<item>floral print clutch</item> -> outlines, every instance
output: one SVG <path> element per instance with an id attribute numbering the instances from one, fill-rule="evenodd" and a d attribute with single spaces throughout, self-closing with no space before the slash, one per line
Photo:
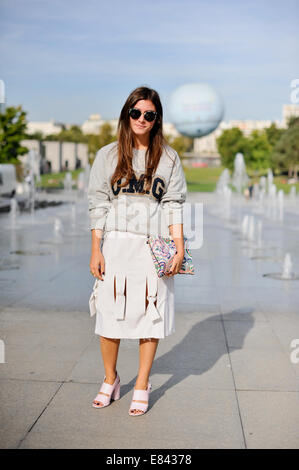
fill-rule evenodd
<path id="1" fill-rule="evenodd" d="M 158 277 L 161 277 L 170 270 L 172 263 L 173 258 L 176 253 L 176 248 L 175 243 L 173 239 L 169 237 L 164 237 L 160 236 L 156 237 L 148 236 L 147 241 L 149 245 L 151 254 Z M 194 274 L 194 266 L 192 261 L 192 257 L 189 249 L 187 246 L 187 239 L 188 238 L 184 237 L 184 257 L 179 274 Z"/>

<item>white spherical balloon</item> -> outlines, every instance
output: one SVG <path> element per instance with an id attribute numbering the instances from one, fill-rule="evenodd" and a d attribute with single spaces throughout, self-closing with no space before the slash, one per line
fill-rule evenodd
<path id="1" fill-rule="evenodd" d="M 179 132 L 184 135 L 190 137 L 200 137 L 208 134 L 217 128 L 223 117 L 224 111 L 224 106 L 222 98 L 216 90 L 210 85 L 206 83 L 192 83 L 181 86 L 174 91 L 171 96 L 168 103 L 168 113 L 171 121 Z"/>

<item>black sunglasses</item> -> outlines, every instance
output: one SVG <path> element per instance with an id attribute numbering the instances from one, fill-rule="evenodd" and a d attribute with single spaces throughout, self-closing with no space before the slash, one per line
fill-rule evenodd
<path id="1" fill-rule="evenodd" d="M 131 118 L 135 120 L 136 120 L 137 118 L 138 120 L 142 113 L 144 116 L 144 119 L 149 122 L 151 122 L 155 120 L 157 116 L 157 112 L 153 111 L 146 111 L 143 113 L 138 109 L 136 108 L 130 108 L 129 110 L 129 114 Z"/>

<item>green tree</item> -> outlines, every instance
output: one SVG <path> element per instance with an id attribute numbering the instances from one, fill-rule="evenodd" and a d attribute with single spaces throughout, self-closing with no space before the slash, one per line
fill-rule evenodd
<path id="1" fill-rule="evenodd" d="M 98 134 L 89 134 L 88 137 L 88 151 L 91 156 L 92 160 L 94 158 L 97 151 L 99 150 L 100 146 L 100 139 Z"/>
<path id="2" fill-rule="evenodd" d="M 272 123 L 271 126 L 268 127 L 264 129 L 265 132 L 267 136 L 268 141 L 272 148 L 274 148 L 274 147 L 280 138 L 284 131 L 284 129 L 278 128 L 275 123 Z"/>
<path id="3" fill-rule="evenodd" d="M 289 128 L 283 132 L 281 137 L 275 146 L 272 157 L 272 161 L 274 166 L 281 171 L 287 170 L 289 177 L 293 176 L 297 178 L 297 174 L 299 169 L 299 118 L 294 118 L 289 123 Z"/>
<path id="4" fill-rule="evenodd" d="M 287 123 L 288 128 L 293 127 L 291 126 L 295 125 L 299 124 L 299 116 L 290 116 Z"/>
<path id="5" fill-rule="evenodd" d="M 98 134 L 92 134 L 88 135 L 88 149 L 90 154 L 94 157 L 97 151 L 104 146 L 116 141 L 117 137 L 116 136 L 112 134 L 112 129 L 111 125 L 107 122 L 102 125 Z"/>
<path id="6" fill-rule="evenodd" d="M 240 129 L 236 127 L 230 129 L 224 130 L 220 136 L 216 139 L 217 147 L 219 153 L 221 158 L 221 162 L 223 166 L 232 170 L 234 165 L 234 161 L 236 153 L 240 152 L 244 154 L 245 160 L 247 152 L 248 144 L 247 140 Z"/>
<path id="7" fill-rule="evenodd" d="M 26 133 L 26 139 L 31 140 L 35 140 L 42 141 L 44 139 L 43 136 L 42 132 L 38 131 L 35 132 L 31 134 Z"/>
<path id="8" fill-rule="evenodd" d="M 27 124 L 26 119 L 26 112 L 22 110 L 21 106 L 14 107 L 7 107 L 4 113 L 0 113 L 0 163 L 5 163 L 20 164 L 18 157 L 27 153 L 28 153 L 28 149 L 22 146 L 21 142 L 26 136 L 26 128 Z"/>
<path id="9" fill-rule="evenodd" d="M 46 140 L 55 140 L 67 142 L 82 143 L 87 143 L 89 138 L 85 135 L 84 135 L 80 127 L 75 125 L 73 125 L 68 129 L 64 129 L 60 131 L 60 132 L 56 134 L 52 134 L 46 137 Z"/>
<path id="10" fill-rule="evenodd" d="M 245 160 L 249 168 L 257 171 L 265 170 L 271 166 L 271 155 L 272 147 L 268 139 L 266 129 L 261 130 L 253 130 L 247 140 L 248 143 L 245 156 Z"/>
<path id="11" fill-rule="evenodd" d="M 181 156 L 186 152 L 191 151 L 193 146 L 193 139 L 182 135 L 176 137 L 166 136 L 167 141 L 168 141 L 170 146 Z"/>

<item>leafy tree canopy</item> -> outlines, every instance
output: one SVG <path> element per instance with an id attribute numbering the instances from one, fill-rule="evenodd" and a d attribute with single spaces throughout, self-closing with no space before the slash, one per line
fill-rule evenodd
<path id="1" fill-rule="evenodd" d="M 88 149 L 91 155 L 95 156 L 96 152 L 102 147 L 116 141 L 117 137 L 116 136 L 112 134 L 112 129 L 111 125 L 107 122 L 102 125 L 98 134 L 94 134 L 88 135 Z"/>
<path id="2" fill-rule="evenodd" d="M 80 127 L 75 125 L 73 125 L 68 129 L 64 129 L 59 132 L 60 133 L 50 135 L 45 138 L 45 140 L 55 140 L 68 142 L 83 143 L 87 143 L 89 138 L 85 135 L 84 135 Z"/>
<path id="3" fill-rule="evenodd" d="M 25 139 L 26 135 L 25 133 L 27 124 L 26 119 L 26 113 L 21 106 L 14 107 L 10 106 L 2 113 L 0 113 L 0 163 L 20 163 L 18 157 L 27 153 L 29 150 L 21 145 L 21 141 Z"/>
<path id="4" fill-rule="evenodd" d="M 240 129 L 236 127 L 224 130 L 220 136 L 216 139 L 218 151 L 221 157 L 221 162 L 223 166 L 232 170 L 234 165 L 234 161 L 235 155 L 239 152 L 243 153 L 245 157 L 246 153 L 247 155 L 248 144 L 247 140 Z"/>
<path id="5" fill-rule="evenodd" d="M 280 138 L 277 142 L 274 148 L 272 158 L 273 165 L 281 171 L 288 171 L 290 178 L 292 175 L 296 177 L 299 169 L 299 118 L 295 118 L 290 120 L 288 129 L 284 131 Z"/>
<path id="6" fill-rule="evenodd" d="M 235 128 L 224 130 L 222 134 L 217 138 L 217 143 L 218 151 L 221 157 L 221 161 L 222 165 L 232 170 L 236 153 L 239 152 L 243 153 L 247 168 L 257 171 L 263 172 L 274 164 L 273 156 L 274 148 L 284 133 L 284 129 L 277 128 L 276 124 L 272 123 L 270 127 L 259 130 L 253 130 L 249 136 L 245 136 L 239 128 Z"/>
<path id="7" fill-rule="evenodd" d="M 193 144 L 193 139 L 188 137 L 182 136 L 172 137 L 170 136 L 166 136 L 167 141 L 168 141 L 170 146 L 176 150 L 180 157 L 184 153 L 192 150 Z"/>

